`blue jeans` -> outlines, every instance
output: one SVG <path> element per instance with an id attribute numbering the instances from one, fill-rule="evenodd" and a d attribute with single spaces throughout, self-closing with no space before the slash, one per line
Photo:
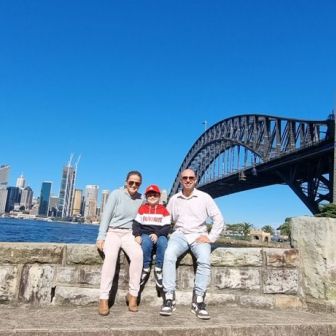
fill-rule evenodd
<path id="1" fill-rule="evenodd" d="M 170 236 L 168 246 L 165 252 L 163 270 L 163 285 L 165 293 L 173 293 L 176 288 L 176 263 L 178 258 L 190 248 L 191 252 L 196 258 L 197 262 L 197 266 L 194 285 L 194 290 L 197 296 L 201 296 L 205 293 L 210 282 L 210 265 L 211 245 L 208 243 L 195 243 L 189 244 L 182 233 L 176 231 Z"/>
<path id="2" fill-rule="evenodd" d="M 143 267 L 145 268 L 149 268 L 151 264 L 152 258 L 152 253 L 154 245 L 154 243 L 151 239 L 148 234 L 142 234 L 141 238 L 142 238 L 141 246 L 143 251 L 143 258 L 144 256 Z M 156 267 L 162 268 L 165 251 L 167 247 L 167 241 L 168 243 L 167 237 L 163 236 L 159 236 L 157 241 L 156 244 Z"/>

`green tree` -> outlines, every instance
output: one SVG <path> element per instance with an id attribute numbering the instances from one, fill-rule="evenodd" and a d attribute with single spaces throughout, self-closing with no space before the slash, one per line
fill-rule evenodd
<path id="1" fill-rule="evenodd" d="M 261 228 L 262 230 L 263 231 L 271 234 L 272 235 L 274 234 L 274 230 L 272 226 L 268 225 L 266 225 Z"/>
<path id="2" fill-rule="evenodd" d="M 250 232 L 253 227 L 253 225 L 249 223 L 246 222 L 242 222 L 244 223 L 241 223 L 242 227 L 242 231 L 245 238 L 247 238 L 250 233 Z"/>
<path id="3" fill-rule="evenodd" d="M 329 204 L 325 204 L 321 206 L 320 205 L 319 211 L 320 209 L 320 213 L 316 214 L 315 213 L 315 217 L 325 217 L 336 218 L 336 204 L 331 203 Z"/>
<path id="4" fill-rule="evenodd" d="M 281 235 L 284 235 L 289 237 L 290 240 L 291 235 L 290 226 L 289 224 L 290 218 L 286 218 L 284 223 L 279 227 L 278 226 L 278 230 L 280 230 Z"/>

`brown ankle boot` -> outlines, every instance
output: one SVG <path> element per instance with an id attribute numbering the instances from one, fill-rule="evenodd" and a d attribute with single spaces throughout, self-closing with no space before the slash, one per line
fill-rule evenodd
<path id="1" fill-rule="evenodd" d="M 126 296 L 126 302 L 128 306 L 129 311 L 134 312 L 138 312 L 137 299 L 137 297 L 133 296 L 129 293 Z"/>
<path id="2" fill-rule="evenodd" d="M 108 301 L 107 299 L 100 299 L 99 302 L 99 307 L 98 311 L 100 315 L 105 316 L 107 316 L 109 314 L 109 310 Z"/>

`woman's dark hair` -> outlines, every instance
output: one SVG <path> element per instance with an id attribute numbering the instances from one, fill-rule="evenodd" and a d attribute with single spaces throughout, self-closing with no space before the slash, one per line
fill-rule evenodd
<path id="1" fill-rule="evenodd" d="M 130 176 L 135 175 L 139 176 L 140 180 L 141 183 L 142 181 L 142 175 L 139 171 L 135 170 L 131 170 L 133 171 L 128 172 L 126 179 L 127 182 L 128 180 L 130 177 Z"/>

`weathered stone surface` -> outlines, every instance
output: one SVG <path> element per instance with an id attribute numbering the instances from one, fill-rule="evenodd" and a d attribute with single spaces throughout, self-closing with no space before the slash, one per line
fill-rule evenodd
<path id="1" fill-rule="evenodd" d="M 191 266 L 182 266 L 177 269 L 177 275 L 176 280 L 177 278 L 177 282 L 176 284 L 178 289 L 187 289 L 187 290 L 194 287 L 194 281 L 195 277 L 194 272 L 194 268 Z"/>
<path id="2" fill-rule="evenodd" d="M 6 265 L 8 266 L 1 266 L 0 271 L 0 303 L 11 301 L 16 299 L 16 288 L 18 283 L 17 283 L 19 278 L 18 273 L 19 271 L 18 266 Z"/>
<path id="3" fill-rule="evenodd" d="M 53 299 L 53 304 L 70 304 L 84 306 L 90 304 L 97 304 L 99 299 L 99 289 L 93 288 L 71 287 L 57 286 L 55 292 L 55 296 Z"/>
<path id="4" fill-rule="evenodd" d="M 268 269 L 263 272 L 263 292 L 268 294 L 273 293 L 296 294 L 298 291 L 298 270 L 294 269 Z"/>
<path id="5" fill-rule="evenodd" d="M 62 266 L 58 266 L 56 269 L 55 282 L 57 284 L 61 283 L 62 284 L 67 284 L 78 283 L 79 279 L 79 272 L 77 267 L 73 266 L 65 266 L 67 267 Z"/>
<path id="6" fill-rule="evenodd" d="M 252 268 L 223 268 L 219 269 L 214 267 L 212 274 L 212 282 L 214 286 L 220 289 L 230 288 L 231 289 L 257 290 L 261 289 L 260 288 L 260 273 L 258 269 Z"/>
<path id="7" fill-rule="evenodd" d="M 236 304 L 236 297 L 234 294 L 222 293 L 218 293 L 208 292 L 206 295 L 206 301 L 208 304 L 212 304 L 229 305 Z"/>
<path id="8" fill-rule="evenodd" d="M 298 250 L 296 249 L 263 249 L 263 251 L 265 255 L 266 262 L 266 266 L 279 267 L 297 267 L 299 263 L 299 259 Z"/>
<path id="9" fill-rule="evenodd" d="M 262 256 L 260 248 L 218 248 L 212 252 L 211 258 L 211 262 L 213 266 L 234 266 L 238 267 L 245 266 L 262 266 Z"/>
<path id="10" fill-rule="evenodd" d="M 251 295 L 242 295 L 241 297 L 240 295 L 239 301 L 242 306 L 254 307 L 259 308 L 274 308 L 274 302 L 272 297 L 261 296 Z"/>
<path id="11" fill-rule="evenodd" d="M 291 295 L 275 295 L 275 300 L 274 305 L 275 303 L 275 308 L 284 309 L 301 309 L 303 308 L 303 304 L 301 299 L 299 297 Z"/>
<path id="12" fill-rule="evenodd" d="M 87 285 L 98 286 L 99 288 L 101 276 L 101 266 L 99 265 L 95 265 L 93 266 L 84 266 L 80 267 L 79 272 L 79 283 Z"/>
<path id="13" fill-rule="evenodd" d="M 96 245 L 92 244 L 68 244 L 66 247 L 66 259 L 65 264 L 69 265 L 74 264 L 84 264 L 89 265 L 96 264 L 100 264 L 104 261 L 103 260 L 97 249 Z"/>
<path id="14" fill-rule="evenodd" d="M 188 252 L 179 259 L 177 264 L 179 265 L 192 266 L 193 264 L 193 258 L 191 253 L 189 252 Z"/>
<path id="15" fill-rule="evenodd" d="M 20 286 L 20 290 L 19 297 L 22 301 L 27 303 L 44 304 L 51 304 L 51 296 L 54 276 L 55 270 L 55 266 L 34 264 L 35 265 L 27 265 L 23 268 Z"/>
<path id="16" fill-rule="evenodd" d="M 18 264 L 35 263 L 35 262 L 39 263 L 58 264 L 62 262 L 63 250 L 65 246 L 64 244 L 40 243 L 19 243 L 0 243 L 0 264 Z"/>
<path id="17" fill-rule="evenodd" d="M 336 228 L 336 219 L 328 218 L 304 217 L 297 217 L 290 220 L 290 224 L 292 235 L 292 243 L 300 252 L 300 268 L 302 272 L 302 279 L 303 295 L 310 299 L 336 300 L 336 250 L 335 246 Z"/>

